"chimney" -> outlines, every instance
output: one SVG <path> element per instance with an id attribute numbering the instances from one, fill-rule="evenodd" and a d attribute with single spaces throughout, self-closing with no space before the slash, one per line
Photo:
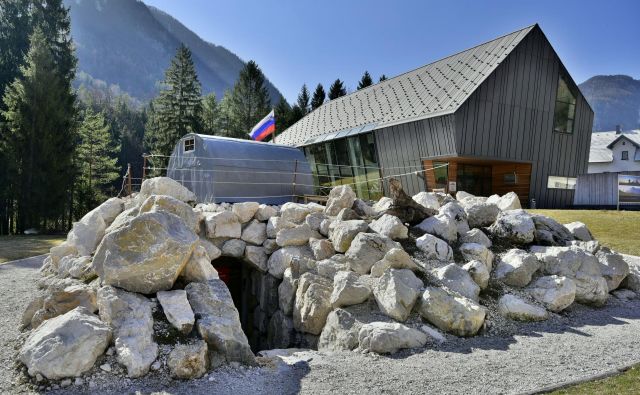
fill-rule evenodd
<path id="1" fill-rule="evenodd" d="M 622 125 L 618 125 L 620 124 L 616 125 L 616 134 L 621 134 L 622 132 Z"/>

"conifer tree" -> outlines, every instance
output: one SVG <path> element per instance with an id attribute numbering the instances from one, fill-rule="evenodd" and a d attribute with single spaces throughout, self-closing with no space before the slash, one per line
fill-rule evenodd
<path id="1" fill-rule="evenodd" d="M 383 81 L 387 80 L 387 78 L 385 74 L 382 74 L 379 79 L 379 82 L 383 82 Z"/>
<path id="2" fill-rule="evenodd" d="M 232 118 L 232 113 L 231 109 L 232 103 L 232 94 L 231 90 L 225 90 L 223 97 L 218 106 L 219 108 L 219 132 L 215 134 L 222 136 L 231 137 L 233 132 L 232 131 L 233 126 L 231 116 Z"/>
<path id="3" fill-rule="evenodd" d="M 303 85 L 297 99 L 297 104 L 304 116 L 305 115 L 309 112 L 309 103 L 310 99 L 309 92 L 305 83 Z"/>
<path id="4" fill-rule="evenodd" d="M 255 124 L 270 112 L 270 101 L 265 82 L 265 78 L 260 68 L 255 62 L 250 60 L 240 72 L 238 79 L 233 89 L 230 99 L 230 116 L 231 124 L 230 137 L 249 139 L 249 133 Z"/>
<path id="5" fill-rule="evenodd" d="M 322 85 L 319 83 L 316 88 L 313 94 L 311 101 L 311 110 L 314 110 L 321 106 L 324 102 L 326 97 L 326 94 Z"/>
<path id="6" fill-rule="evenodd" d="M 346 95 L 346 88 L 345 88 L 343 83 L 340 79 L 336 79 L 332 85 L 330 87 L 328 95 L 329 100 L 333 100 L 335 99 Z"/>
<path id="7" fill-rule="evenodd" d="M 155 131 L 149 130 L 152 134 L 148 138 L 149 147 L 153 154 L 170 155 L 177 141 L 187 133 L 200 133 L 202 129 L 202 114 L 201 85 L 198 79 L 190 50 L 185 45 L 181 45 L 166 72 L 163 84 L 165 88 L 161 91 L 154 103 L 154 114 L 157 123 Z"/>
<path id="8" fill-rule="evenodd" d="M 90 109 L 86 109 L 83 114 L 81 123 L 78 129 L 79 142 L 74 160 L 79 166 L 75 188 L 78 198 L 76 202 L 81 212 L 86 212 L 104 200 L 111 194 L 109 190 L 115 180 L 119 178 L 119 168 L 117 164 L 117 157 L 120 147 L 113 144 L 108 125 L 102 112 L 95 113 Z"/>
<path id="9" fill-rule="evenodd" d="M 203 127 L 202 132 L 203 134 L 214 135 L 220 133 L 220 110 L 219 105 L 217 101 L 215 93 L 211 93 L 203 98 L 203 105 L 202 103 L 203 111 L 202 115 L 203 119 Z"/>
<path id="10" fill-rule="evenodd" d="M 285 130 L 291 125 L 290 121 L 291 115 L 291 108 L 289 104 L 283 96 L 280 96 L 280 99 L 277 104 L 274 110 L 275 119 L 276 127 L 276 135 L 283 132 Z M 277 136 L 276 139 L 277 142 Z"/>
<path id="11" fill-rule="evenodd" d="M 372 78 L 368 72 L 369 71 L 365 71 L 358 84 L 357 89 L 359 90 L 369 86 L 373 84 Z"/>

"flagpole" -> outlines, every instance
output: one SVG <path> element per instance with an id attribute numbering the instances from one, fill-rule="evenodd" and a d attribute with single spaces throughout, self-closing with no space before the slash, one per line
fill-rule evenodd
<path id="1" fill-rule="evenodd" d="M 276 128 L 274 130 L 272 142 L 274 144 L 276 144 L 276 139 L 277 129 L 277 125 Z M 275 120 L 275 109 L 272 108 L 272 111 L 274 111 L 274 122 Z"/>

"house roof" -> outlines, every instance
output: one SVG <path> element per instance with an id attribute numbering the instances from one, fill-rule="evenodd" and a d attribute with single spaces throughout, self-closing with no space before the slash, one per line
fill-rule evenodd
<path id="1" fill-rule="evenodd" d="M 625 139 L 629 141 L 637 147 L 640 147 L 640 130 L 630 130 L 618 134 L 614 131 L 598 132 L 593 132 L 591 138 L 591 142 L 589 158 L 589 163 L 608 163 L 613 161 L 613 155 L 611 149 L 620 139 Z M 636 150 L 634 160 L 640 160 L 640 150 Z"/>
<path id="2" fill-rule="evenodd" d="M 300 146 L 366 132 L 371 130 L 402 123 L 453 113 L 460 107 L 483 82 L 537 25 L 533 25 L 434 62 L 387 80 L 325 103 L 277 136 L 277 143 Z"/>

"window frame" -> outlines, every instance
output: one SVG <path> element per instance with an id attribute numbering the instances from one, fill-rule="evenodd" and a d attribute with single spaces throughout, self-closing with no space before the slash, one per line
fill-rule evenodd
<path id="1" fill-rule="evenodd" d="M 570 190 L 574 190 L 576 189 L 577 177 L 561 176 L 548 175 L 547 178 L 547 189 Z M 551 184 L 552 178 L 559 179 L 565 179 L 564 186 L 551 186 Z M 572 182 L 569 181 L 572 180 Z"/>
<path id="2" fill-rule="evenodd" d="M 571 80 L 566 72 L 563 71 L 559 73 L 558 79 L 556 95 L 554 103 L 553 132 L 563 134 L 573 134 L 575 130 L 575 125 L 577 102 L 578 96 Z M 564 126 L 565 128 L 570 121 L 571 128 L 565 131 L 557 129 L 558 115 L 557 117 L 559 105 L 568 106 L 567 115 Z M 562 82 L 566 86 L 569 93 L 572 96 L 573 102 L 562 100 L 559 96 Z"/>
<path id="3" fill-rule="evenodd" d="M 183 140 L 183 151 L 184 153 L 193 152 L 195 151 L 195 138 L 191 138 Z M 187 148 L 190 147 L 190 149 Z"/>
<path id="4" fill-rule="evenodd" d="M 621 151 L 621 160 L 623 160 L 628 161 L 629 159 L 629 151 L 625 150 L 623 151 Z"/>

